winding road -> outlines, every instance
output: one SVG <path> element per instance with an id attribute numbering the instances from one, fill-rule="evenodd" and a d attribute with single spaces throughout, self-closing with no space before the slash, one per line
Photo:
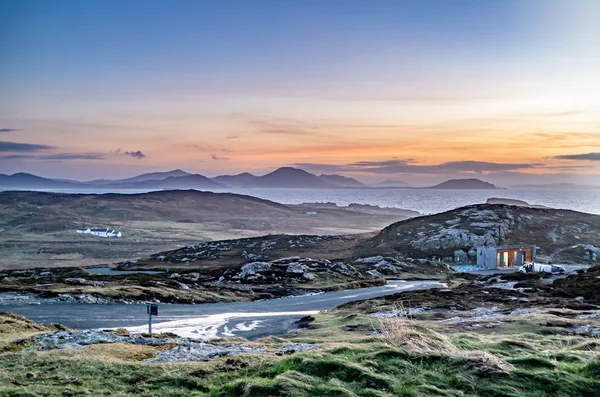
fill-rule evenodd
<path id="1" fill-rule="evenodd" d="M 293 327 L 293 323 L 303 316 L 331 309 L 346 302 L 383 296 L 410 290 L 437 288 L 445 286 L 435 281 L 390 281 L 386 286 L 330 292 L 320 294 L 297 296 L 261 301 L 189 305 L 187 304 L 160 304 L 158 316 L 153 318 L 153 332 L 172 332 L 182 337 L 200 338 L 207 339 L 224 336 L 240 336 L 249 339 L 254 339 L 270 335 L 279 335 L 285 333 Z M 135 332 L 147 332 L 147 323 L 146 306 L 141 304 L 95 304 L 47 303 L 41 304 L 22 303 L 0 305 L 0 311 L 19 313 L 34 321 L 42 323 L 60 323 L 70 328 L 77 329 L 116 328 L 124 327 Z"/>

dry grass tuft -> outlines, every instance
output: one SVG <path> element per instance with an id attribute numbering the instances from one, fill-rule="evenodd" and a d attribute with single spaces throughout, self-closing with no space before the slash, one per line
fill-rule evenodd
<path id="1" fill-rule="evenodd" d="M 418 326 L 411 318 L 408 312 L 401 303 L 396 309 L 397 317 L 380 319 L 380 330 L 383 337 L 389 345 L 423 356 L 447 356 L 453 359 L 462 367 L 478 376 L 505 375 L 513 368 L 510 364 L 498 357 L 487 352 L 466 350 L 461 349 L 452 344 L 448 338 L 430 329 Z"/>

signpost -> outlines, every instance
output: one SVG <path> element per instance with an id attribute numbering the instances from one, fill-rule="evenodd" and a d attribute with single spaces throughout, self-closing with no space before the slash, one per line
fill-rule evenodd
<path id="1" fill-rule="evenodd" d="M 149 317 L 148 330 L 149 330 L 150 338 L 152 335 L 152 316 L 158 315 L 158 304 L 148 303 L 147 306 L 147 313 Z"/>

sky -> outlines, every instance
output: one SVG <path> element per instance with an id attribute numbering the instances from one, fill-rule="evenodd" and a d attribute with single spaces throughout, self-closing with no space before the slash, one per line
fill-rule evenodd
<path id="1" fill-rule="evenodd" d="M 404 0 L 173 0 L 86 0 L 0 0 L 0 173 L 28 172 L 55 178 L 87 179 L 128 177 L 144 172 L 180 169 L 212 176 L 248 171 L 260 175 L 282 166 L 296 166 L 315 173 L 338 173 L 369 182 L 393 179 L 420 185 L 458 177 L 475 177 L 501 185 L 562 182 L 600 185 L 600 23 L 600 3 L 595 0 Z"/>

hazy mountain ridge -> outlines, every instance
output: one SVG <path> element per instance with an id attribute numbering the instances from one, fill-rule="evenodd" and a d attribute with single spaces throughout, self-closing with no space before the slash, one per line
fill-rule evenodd
<path id="1" fill-rule="evenodd" d="M 282 167 L 259 177 L 247 172 L 234 175 L 222 175 L 212 178 L 199 174 L 193 174 L 179 169 L 166 172 L 156 172 L 143 174 L 130 178 L 113 180 L 101 179 L 83 182 L 60 179 L 46 178 L 26 173 L 16 173 L 12 175 L 0 174 L 0 188 L 5 190 L 24 189 L 116 189 L 120 190 L 131 189 L 216 189 L 239 188 L 295 188 L 318 189 L 361 188 L 412 188 L 402 181 L 385 181 L 375 185 L 368 185 L 351 177 L 335 174 L 322 174 L 318 176 L 301 169 L 290 167 Z M 476 179 L 453 179 L 437 185 L 423 188 L 426 189 L 497 189 L 495 185 Z"/>
<path id="2" fill-rule="evenodd" d="M 464 190 L 473 189 L 498 189 L 495 185 L 478 179 L 472 178 L 467 179 L 452 179 L 430 187 L 426 187 L 423 189 L 466 189 Z"/>

